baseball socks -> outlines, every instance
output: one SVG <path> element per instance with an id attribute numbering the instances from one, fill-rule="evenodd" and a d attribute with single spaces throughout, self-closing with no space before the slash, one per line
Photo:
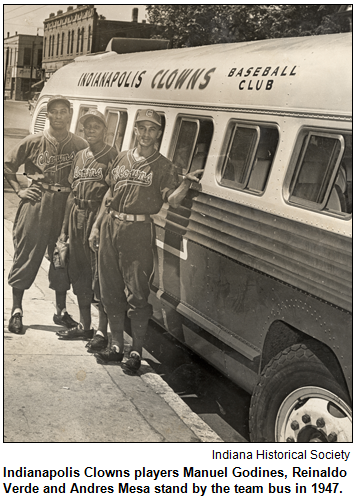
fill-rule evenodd
<path id="1" fill-rule="evenodd" d="M 18 289 L 13 287 L 12 291 L 13 305 L 11 316 L 9 321 L 8 330 L 12 333 L 21 334 L 23 330 L 22 318 L 23 314 L 22 306 L 22 302 L 24 290 Z"/>
<path id="2" fill-rule="evenodd" d="M 123 358 L 124 354 L 124 339 L 123 337 L 125 314 L 116 314 L 109 318 L 110 332 L 108 335 L 108 347 L 104 350 L 96 354 L 95 355 L 99 362 L 103 363 L 114 362 L 121 362 Z"/>
<path id="3" fill-rule="evenodd" d="M 61 292 L 55 291 L 56 299 L 56 314 L 54 314 L 53 319 L 54 323 L 58 325 L 63 326 L 69 329 L 76 328 L 78 324 L 68 313 L 66 309 L 66 292 Z"/>
<path id="4" fill-rule="evenodd" d="M 141 364 L 142 351 L 144 340 L 146 333 L 149 319 L 145 319 L 131 318 L 131 330 L 133 342 L 131 351 L 130 356 L 123 366 L 127 369 L 132 372 L 136 372 L 140 368 Z"/>

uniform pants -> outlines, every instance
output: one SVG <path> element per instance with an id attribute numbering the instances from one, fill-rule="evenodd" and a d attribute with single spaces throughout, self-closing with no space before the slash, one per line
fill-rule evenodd
<path id="1" fill-rule="evenodd" d="M 69 222 L 69 260 L 68 271 L 73 290 L 76 295 L 81 295 L 91 301 L 94 292 L 96 300 L 100 300 L 99 286 L 97 268 L 97 255 L 90 249 L 88 239 L 97 214 L 97 210 L 80 210 L 75 204 L 71 210 Z"/>
<path id="2" fill-rule="evenodd" d="M 110 322 L 110 318 L 126 311 L 129 318 L 145 322 L 152 316 L 152 306 L 148 303 L 148 299 L 150 291 L 149 284 L 153 269 L 153 260 L 151 223 L 137 222 L 125 222 L 114 219 L 107 213 L 103 220 L 100 231 L 99 262 L 99 278 L 101 299 Z"/>
<path id="3" fill-rule="evenodd" d="M 26 200 L 21 200 L 18 208 L 13 227 L 14 258 L 13 265 L 10 271 L 8 281 L 10 286 L 23 290 L 30 288 L 35 279 L 47 248 L 50 260 L 49 279 L 49 285 L 51 289 L 60 292 L 68 291 L 70 284 L 67 269 L 55 269 L 53 265 L 53 253 L 57 239 L 61 231 L 68 193 L 44 191 L 41 200 L 37 202 Z"/>

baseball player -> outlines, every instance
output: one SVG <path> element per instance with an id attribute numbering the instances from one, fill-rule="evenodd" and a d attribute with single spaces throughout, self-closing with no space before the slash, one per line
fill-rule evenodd
<path id="1" fill-rule="evenodd" d="M 124 344 L 123 335 L 125 311 L 130 319 L 133 342 L 130 355 L 125 364 L 126 368 L 134 372 L 138 370 L 141 364 L 143 342 L 149 319 L 152 314 L 152 307 L 148 302 L 150 277 L 153 271 L 152 232 L 151 215 L 159 212 L 165 200 L 174 206 L 178 206 L 185 196 L 190 186 L 191 181 L 199 182 L 197 175 L 203 174 L 203 170 L 198 170 L 186 176 L 179 186 L 176 170 L 173 164 L 155 149 L 155 144 L 161 135 L 161 120 L 159 114 L 150 109 L 139 110 L 134 128 L 137 141 L 137 148 L 120 153 L 108 172 L 107 181 L 110 187 L 105 197 L 88 242 L 94 251 L 99 243 L 99 277 L 102 302 L 108 317 L 111 332 L 107 349 L 96 354 L 99 362 L 106 363 L 111 361 L 118 362 L 123 360 Z"/>
<path id="2" fill-rule="evenodd" d="M 64 220 L 60 237 L 60 241 L 66 241 L 69 233 L 69 262 L 68 271 L 73 290 L 77 296 L 80 313 L 80 324 L 65 331 L 56 332 L 63 339 L 72 339 L 81 338 L 92 339 L 88 345 L 90 352 L 103 350 L 107 344 L 107 317 L 101 304 L 97 268 L 97 253 L 92 251 L 89 247 L 88 239 L 95 219 L 99 211 L 102 200 L 108 189 L 106 179 L 109 165 L 117 156 L 117 150 L 104 142 L 107 128 L 107 124 L 103 114 L 96 110 L 91 110 L 79 119 L 84 127 L 84 135 L 88 143 L 89 147 L 77 153 L 68 179 L 72 187 L 72 192 L 68 197 L 66 213 Z M 93 338 L 93 331 L 91 327 L 91 314 L 90 310 L 94 295 L 99 302 L 99 321 L 98 330 Z"/>
<path id="3" fill-rule="evenodd" d="M 56 269 L 52 263 L 55 245 L 61 230 L 67 198 L 71 189 L 68 180 L 71 164 L 77 152 L 88 146 L 83 139 L 68 132 L 71 116 L 70 103 L 65 97 L 56 95 L 50 98 L 47 104 L 47 117 L 49 121 L 49 129 L 41 133 L 29 136 L 20 142 L 5 158 L 4 173 L 5 177 L 20 199 L 19 205 L 13 226 L 14 258 L 8 281 L 13 290 L 13 306 L 8 328 L 11 333 L 21 333 L 23 328 L 22 321 L 23 311 L 22 302 L 24 291 L 31 286 L 36 276 L 47 248 L 51 263 L 49 271 L 49 286 L 56 292 L 56 314 L 52 317 L 55 323 L 70 328 L 77 324 L 66 311 L 66 292 L 69 288 L 69 279 L 66 269 Z M 30 181 L 29 187 L 23 189 L 16 179 L 16 173 L 22 164 L 24 164 L 24 173 Z"/>

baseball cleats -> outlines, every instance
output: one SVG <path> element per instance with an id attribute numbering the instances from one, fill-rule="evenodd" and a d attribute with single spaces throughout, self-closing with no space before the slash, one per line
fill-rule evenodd
<path id="1" fill-rule="evenodd" d="M 85 340 L 92 339 L 94 334 L 94 330 L 92 329 L 88 330 L 84 330 L 79 323 L 78 326 L 69 329 L 65 331 L 60 331 L 56 332 L 57 336 L 64 340 L 71 340 L 80 339 Z"/>
<path id="2" fill-rule="evenodd" d="M 78 326 L 78 324 L 65 310 L 65 313 L 61 315 L 54 314 L 53 319 L 54 323 L 58 325 L 63 326 L 69 329 L 70 329 L 74 328 Z"/>
<path id="3" fill-rule="evenodd" d="M 125 353 L 118 352 L 112 348 L 107 348 L 99 353 L 95 353 L 95 357 L 96 357 L 99 363 L 103 364 L 114 363 L 118 363 L 122 361 L 124 354 Z"/>
<path id="4" fill-rule="evenodd" d="M 21 313 L 17 312 L 11 316 L 8 327 L 9 332 L 17 334 L 21 334 L 23 329 L 22 318 L 22 317 Z"/>
<path id="5" fill-rule="evenodd" d="M 131 372 L 135 372 L 140 368 L 141 364 L 141 359 L 139 354 L 133 351 L 134 352 L 131 352 L 130 356 L 124 364 L 124 368 L 130 371 Z"/>
<path id="6" fill-rule="evenodd" d="M 91 341 L 86 344 L 86 347 L 90 353 L 99 352 L 105 350 L 108 342 L 106 338 L 100 335 L 94 335 L 94 336 Z"/>

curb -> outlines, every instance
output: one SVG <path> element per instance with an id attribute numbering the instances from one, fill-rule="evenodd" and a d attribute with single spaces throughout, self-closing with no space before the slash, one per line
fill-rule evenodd
<path id="1" fill-rule="evenodd" d="M 155 393 L 162 397 L 167 404 L 172 408 L 179 417 L 196 436 L 203 442 L 224 442 L 197 414 L 192 411 L 189 407 L 162 379 L 158 374 L 153 371 L 146 361 L 142 361 L 145 371 L 140 377 Z"/>

